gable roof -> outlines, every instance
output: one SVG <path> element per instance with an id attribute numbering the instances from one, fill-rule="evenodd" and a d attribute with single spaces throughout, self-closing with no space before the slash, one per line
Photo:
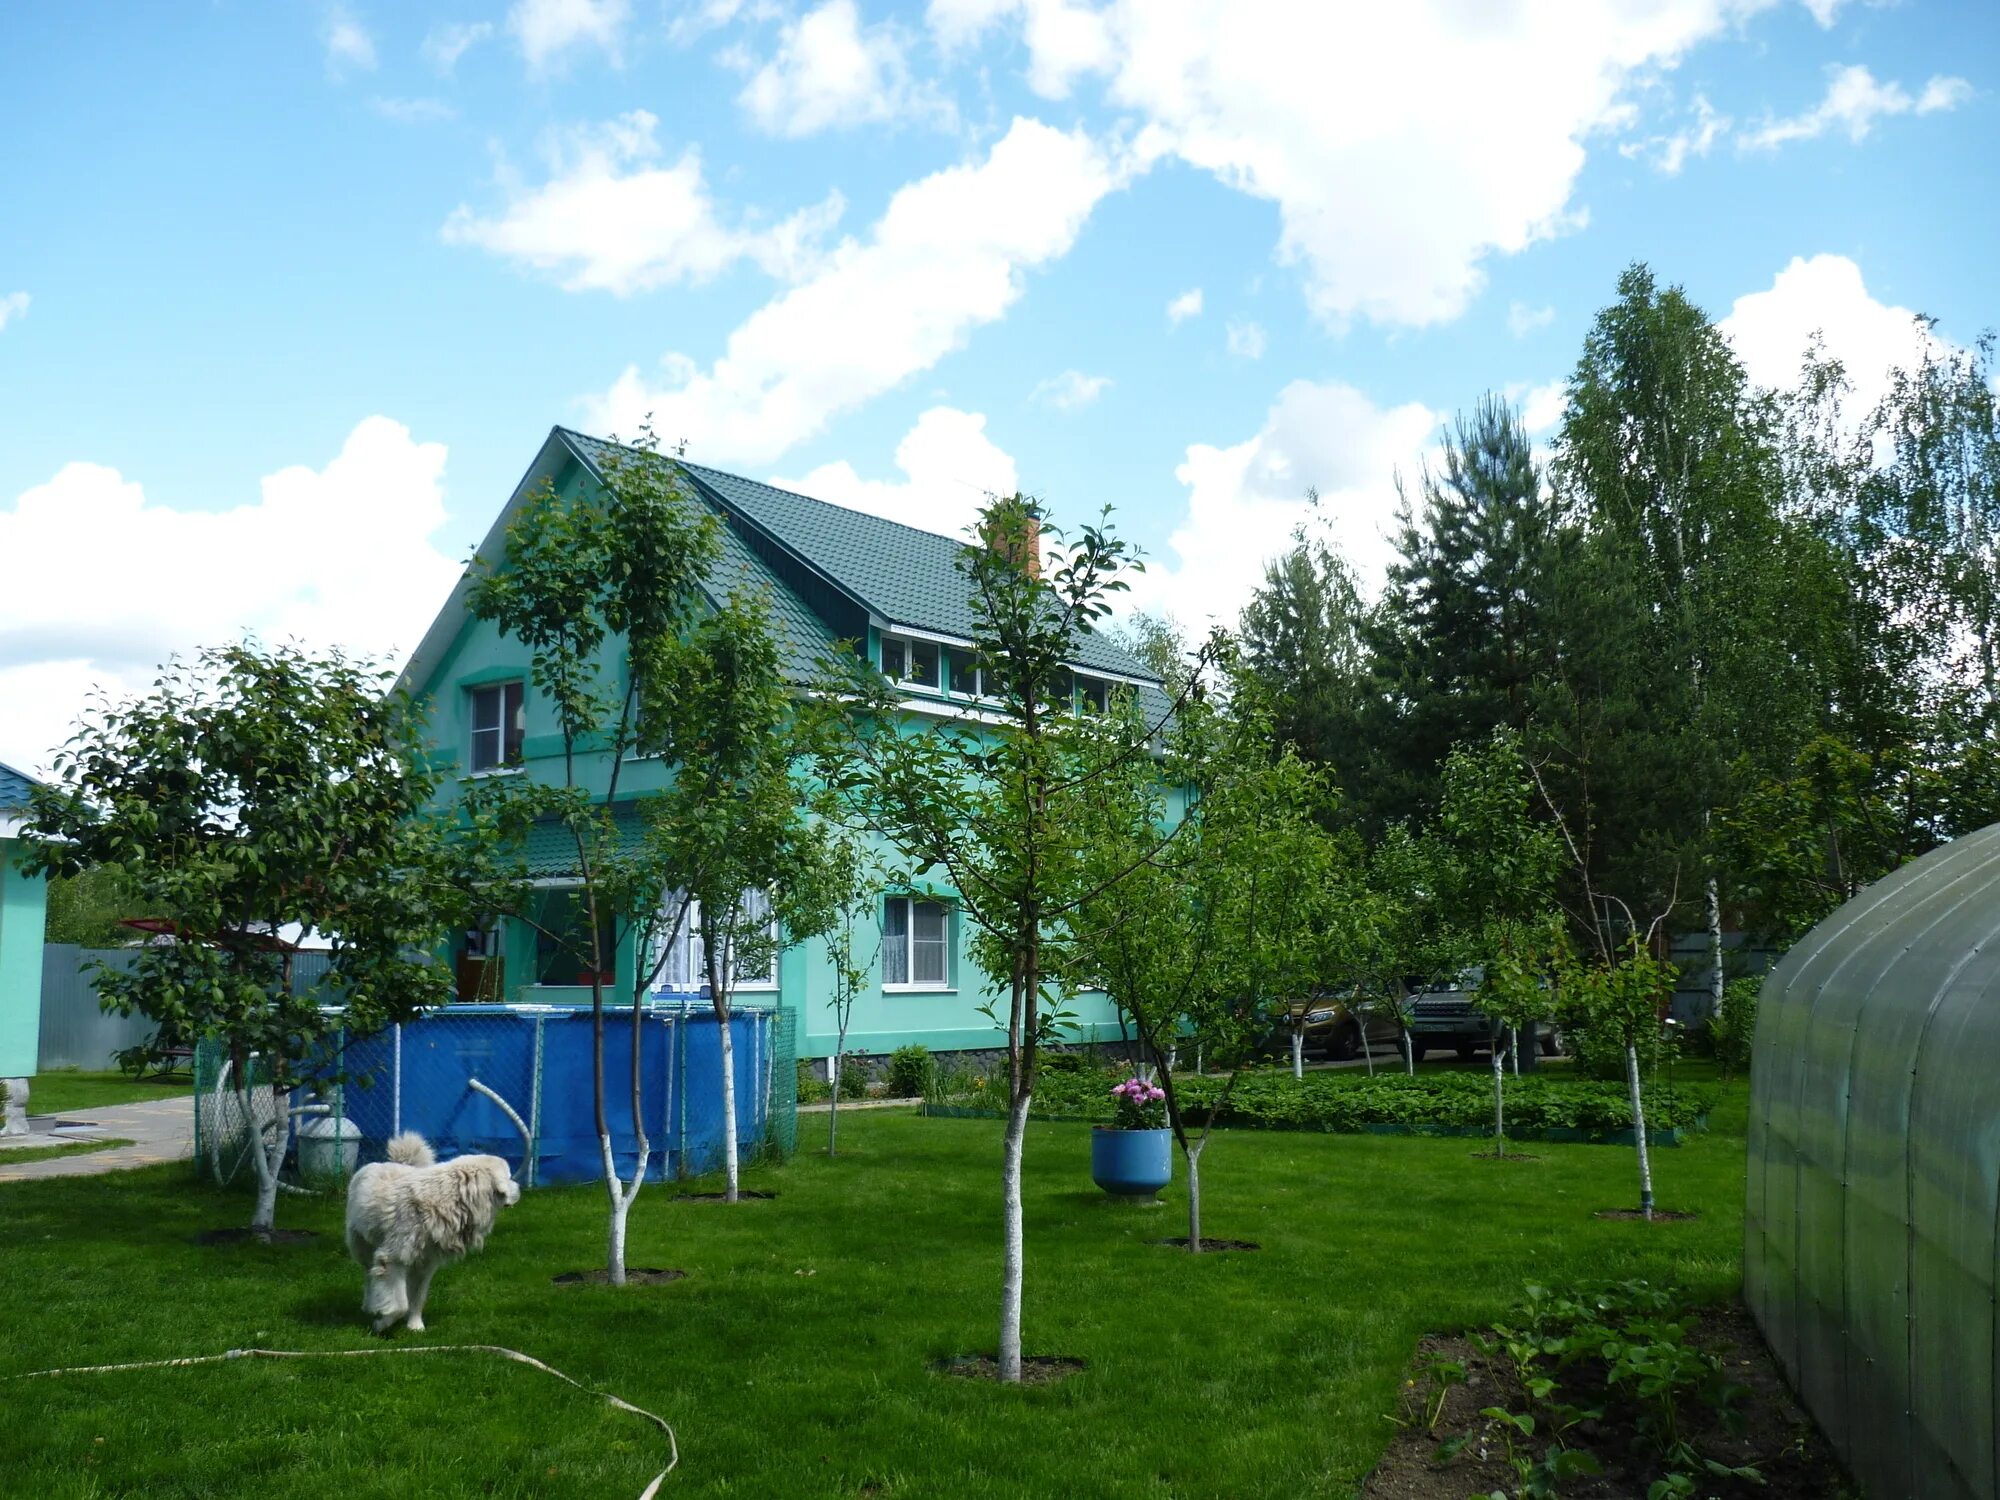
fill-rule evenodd
<path id="1" fill-rule="evenodd" d="M 976 628 L 968 586 L 956 566 L 964 541 L 683 460 L 675 462 L 720 510 L 825 578 L 887 626 L 908 628 L 970 641 Z M 1092 632 L 1079 637 L 1075 664 L 1151 683 L 1160 679 L 1103 633 Z M 596 469 L 612 453 L 633 454 L 635 450 L 559 427 L 558 432 Z"/>
<path id="2" fill-rule="evenodd" d="M 0 812 L 26 810 L 31 790 L 41 784 L 35 779 L 0 762 Z"/>

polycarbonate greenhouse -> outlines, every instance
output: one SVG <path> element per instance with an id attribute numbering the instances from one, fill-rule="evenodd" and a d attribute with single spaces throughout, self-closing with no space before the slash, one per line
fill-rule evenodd
<path id="1" fill-rule="evenodd" d="M 1787 955 L 1763 986 L 1753 1065 L 1745 1237 L 1745 1298 L 1794 1386 L 1873 1500 L 1897 1495 L 1932 1500 L 2000 1498 L 2000 1427 L 1996 1427 L 1996 1200 L 2000 1198 L 2000 824 L 1943 846 L 1876 884 L 1826 919 Z"/>

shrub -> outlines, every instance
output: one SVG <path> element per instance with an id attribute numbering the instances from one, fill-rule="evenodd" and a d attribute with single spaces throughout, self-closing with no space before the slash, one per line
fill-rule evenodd
<path id="1" fill-rule="evenodd" d="M 1053 1076 L 1074 1076 L 1088 1073 L 1094 1077 L 1101 1069 L 1093 1064 L 1090 1058 L 1080 1052 L 1045 1050 L 1039 1055 L 1038 1072 L 1044 1079 Z"/>
<path id="2" fill-rule="evenodd" d="M 838 1073 L 840 1099 L 853 1100 L 868 1097 L 868 1076 L 865 1068 L 857 1057 L 850 1055 L 841 1057 Z"/>
<path id="3" fill-rule="evenodd" d="M 889 1097 L 908 1098 L 928 1095 L 936 1070 L 936 1063 L 926 1047 L 919 1043 L 898 1048 L 891 1056 L 887 1080 Z"/>
<path id="4" fill-rule="evenodd" d="M 1750 1065 L 1761 978 L 1740 978 L 1726 983 L 1719 1009 L 1711 1019 L 1707 1029 L 1710 1043 L 1721 1077 L 1727 1080 L 1748 1069 Z"/>
<path id="5" fill-rule="evenodd" d="M 800 1104 L 822 1103 L 830 1097 L 831 1089 L 820 1075 L 812 1060 L 800 1059 L 797 1064 L 797 1099 Z"/>

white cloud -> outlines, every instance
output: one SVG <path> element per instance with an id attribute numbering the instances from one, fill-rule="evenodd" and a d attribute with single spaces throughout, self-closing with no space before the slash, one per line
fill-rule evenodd
<path id="1" fill-rule="evenodd" d="M 1488 257 L 1515 253 L 1580 222 L 1572 196 L 1590 135 L 1630 119 L 1629 87 L 1676 65 L 1689 50 L 1775 0 L 1590 0 L 1550 5 L 1468 5 L 1462 0 L 1398 0 L 1398 4 L 1300 6 L 1288 0 L 1118 0 L 1096 8 L 1061 0 L 932 0 L 928 18 L 942 49 L 963 49 L 998 25 L 1016 27 L 1027 46 L 1030 85 L 1056 97 L 1090 75 L 1103 76 L 1109 101 L 1139 122 L 1136 147 L 1149 158 L 1174 156 L 1279 209 L 1279 258 L 1302 267 L 1310 307 L 1336 327 L 1354 317 L 1417 326 L 1454 318 L 1480 289 Z"/>
<path id="2" fill-rule="evenodd" d="M 1172 299 L 1167 306 L 1166 313 L 1171 325 L 1177 326 L 1183 321 L 1200 315 L 1203 310 L 1203 292 L 1200 286 L 1189 290 Z"/>
<path id="3" fill-rule="evenodd" d="M 1918 115 L 1954 109 L 1971 98 L 1971 86 L 1965 79 L 1939 75 L 1929 80 L 1920 94 L 1912 96 L 1899 82 L 1879 82 L 1864 64 L 1830 67 L 1827 94 L 1812 110 L 1787 118 L 1768 118 L 1759 126 L 1739 134 L 1738 143 L 1748 149 L 1770 149 L 1794 141 L 1814 139 L 1835 130 L 1844 131 L 1853 143 L 1866 139 L 1879 119 L 1913 113 Z"/>
<path id="4" fill-rule="evenodd" d="M 1537 307 L 1515 300 L 1510 303 L 1507 316 L 1507 326 L 1514 337 L 1522 338 L 1552 323 L 1555 316 L 1555 308 L 1549 305 Z"/>
<path id="5" fill-rule="evenodd" d="M 831 418 L 893 388 L 964 344 L 974 329 L 1000 319 L 1025 291 L 1025 272 L 1066 255 L 1098 201 L 1123 183 L 1122 172 L 1088 136 L 1017 118 L 984 159 L 943 170 L 900 189 L 866 237 L 845 239 L 803 283 L 756 311 L 730 335 L 724 354 L 705 371 L 683 354 L 664 357 L 665 384 L 653 385 L 633 365 L 604 394 L 586 401 L 587 418 L 601 431 L 634 432 L 649 411 L 663 438 L 689 440 L 691 454 L 705 462 L 769 464 L 797 443 L 822 431 Z"/>
<path id="6" fill-rule="evenodd" d="M 1187 516 L 1168 538 L 1173 564 L 1157 557 L 1134 583 L 1129 608 L 1168 612 L 1197 627 L 1212 621 L 1231 625 L 1260 581 L 1265 563 L 1287 549 L 1294 528 L 1311 522 L 1355 565 L 1367 589 L 1377 586 L 1394 551 L 1386 533 L 1395 516 L 1397 470 L 1413 473 L 1438 425 L 1438 414 L 1415 402 L 1385 410 L 1345 383 L 1296 381 L 1284 388 L 1257 435 L 1227 448 L 1191 444 L 1175 475 L 1189 492 Z M 1316 510 L 1305 497 L 1309 486 L 1320 493 Z"/>
<path id="7" fill-rule="evenodd" d="M 1802 358 L 1814 333 L 1822 333 L 1827 354 L 1843 362 L 1850 382 L 1852 411 L 1864 411 L 1887 393 L 1891 370 L 1916 366 L 1927 352 L 1943 348 L 1937 336 L 1920 328 L 1912 309 L 1881 303 L 1867 291 L 1859 265 L 1847 257 L 1831 254 L 1795 258 L 1775 278 L 1769 289 L 1739 297 L 1719 326 L 1731 340 L 1751 380 L 1772 389 L 1789 389 L 1797 384 Z"/>
<path id="8" fill-rule="evenodd" d="M 1829 29 L 1834 25 L 1844 0 L 1801 0 L 1821 29 Z"/>
<path id="9" fill-rule="evenodd" d="M 782 27 L 775 54 L 756 69 L 737 99 L 759 128 L 772 135 L 797 138 L 824 130 L 892 120 L 923 113 L 949 118 L 949 110 L 934 96 L 912 86 L 901 40 L 895 28 L 885 24 L 862 28 L 854 0 L 829 0 Z"/>
<path id="10" fill-rule="evenodd" d="M 1508 388 L 1507 398 L 1518 403 L 1523 427 L 1531 437 L 1553 432 L 1560 423 L 1566 411 L 1568 388 L 1566 380 L 1555 380 L 1544 384 L 1523 388 Z"/>
<path id="11" fill-rule="evenodd" d="M 1253 361 L 1262 357 L 1267 347 L 1267 336 L 1263 326 L 1253 321 L 1232 321 L 1227 326 L 1227 347 L 1231 355 Z"/>
<path id="12" fill-rule="evenodd" d="M 25 316 L 31 303 L 31 295 L 22 289 L 5 295 L 0 295 L 0 331 L 4 329 L 10 321 L 14 321 Z"/>
<path id="13" fill-rule="evenodd" d="M 1678 175 L 1690 157 L 1705 157 L 1732 123 L 1730 117 L 1718 114 L 1703 95 L 1693 97 L 1693 121 L 1671 134 L 1649 136 L 1639 140 L 1622 143 L 1618 149 L 1628 159 L 1643 159 L 1664 175 Z"/>
<path id="14" fill-rule="evenodd" d="M 266 640 L 297 638 L 311 644 L 385 655 L 412 649 L 453 586 L 461 565 L 430 541 L 446 519 L 443 499 L 444 445 L 414 442 L 406 426 L 376 415 L 359 423 L 324 469 L 292 466 L 263 478 L 258 498 L 225 511 L 185 511 L 148 503 L 139 483 L 106 466 L 74 461 L 0 510 L 0 556 L 40 561 L 11 569 L 0 604 L 0 758 L 25 769 L 45 766 L 96 685 L 117 694 L 143 689 L 166 656 L 254 632 Z M 78 588 L 79 569 L 89 575 L 91 587 Z"/>
<path id="15" fill-rule="evenodd" d="M 455 209 L 440 231 L 446 243 L 473 245 L 559 277 L 567 290 L 605 290 L 624 295 L 685 281 L 700 282 L 746 259 L 777 278 L 794 279 L 816 262 L 821 241 L 845 208 L 838 193 L 773 225 L 726 224 L 709 192 L 698 150 L 691 145 L 669 164 L 656 138 L 657 117 L 638 109 L 605 124 L 553 134 L 544 145 L 550 176 L 540 187 L 527 188 L 504 171 L 501 179 L 508 201 L 499 216 L 481 219 L 467 204 Z"/>
<path id="16" fill-rule="evenodd" d="M 1030 393 L 1031 401 L 1059 410 L 1074 410 L 1093 403 L 1113 382 L 1109 376 L 1091 376 L 1070 368 L 1058 375 L 1039 382 Z"/>
<path id="17" fill-rule="evenodd" d="M 397 98 L 375 97 L 369 101 L 371 110 L 383 118 L 397 123 L 410 124 L 438 123 L 456 118 L 456 109 L 443 101 L 428 97 L 404 99 Z"/>
<path id="18" fill-rule="evenodd" d="M 329 75 L 337 79 L 351 67 L 365 71 L 376 69 L 377 57 L 372 38 L 356 17 L 343 5 L 336 4 L 328 11 L 322 38 Z"/>
<path id="19" fill-rule="evenodd" d="M 896 448 L 895 462 L 904 480 L 864 480 L 846 460 L 819 466 L 798 480 L 773 479 L 774 485 L 940 534 L 961 537 L 970 529 L 989 494 L 1011 495 L 1020 489 L 1015 461 L 986 435 L 986 416 L 940 405 L 924 412 Z"/>
<path id="20" fill-rule="evenodd" d="M 433 27 L 426 36 L 421 48 L 423 55 L 439 73 L 449 74 L 468 50 L 493 36 L 494 28 L 490 22 L 481 21 L 473 23 L 450 23 Z"/>
<path id="21" fill-rule="evenodd" d="M 579 45 L 592 45 L 602 50 L 614 63 L 620 60 L 623 28 L 629 18 L 630 0 L 518 0 L 509 13 L 506 25 L 532 70 L 541 71 L 560 59 L 564 53 Z"/>

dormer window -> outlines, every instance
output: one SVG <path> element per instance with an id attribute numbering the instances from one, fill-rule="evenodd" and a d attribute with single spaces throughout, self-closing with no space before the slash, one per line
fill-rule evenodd
<path id="1" fill-rule="evenodd" d="M 941 650 L 937 643 L 884 635 L 882 642 L 882 671 L 891 681 L 899 685 L 937 692 L 941 685 Z"/>
<path id="2" fill-rule="evenodd" d="M 511 767 L 520 764 L 524 734 L 524 684 L 519 680 L 475 688 L 470 691 L 472 728 L 470 751 L 470 768 L 474 774 Z"/>
<path id="3" fill-rule="evenodd" d="M 971 651 L 951 647 L 946 653 L 949 672 L 949 690 L 953 695 L 974 698 L 988 697 L 983 670 L 977 663 L 977 659 Z"/>
<path id="4" fill-rule="evenodd" d="M 1075 680 L 1077 702 L 1080 712 L 1101 714 L 1108 711 L 1111 685 L 1106 679 L 1077 674 Z"/>

